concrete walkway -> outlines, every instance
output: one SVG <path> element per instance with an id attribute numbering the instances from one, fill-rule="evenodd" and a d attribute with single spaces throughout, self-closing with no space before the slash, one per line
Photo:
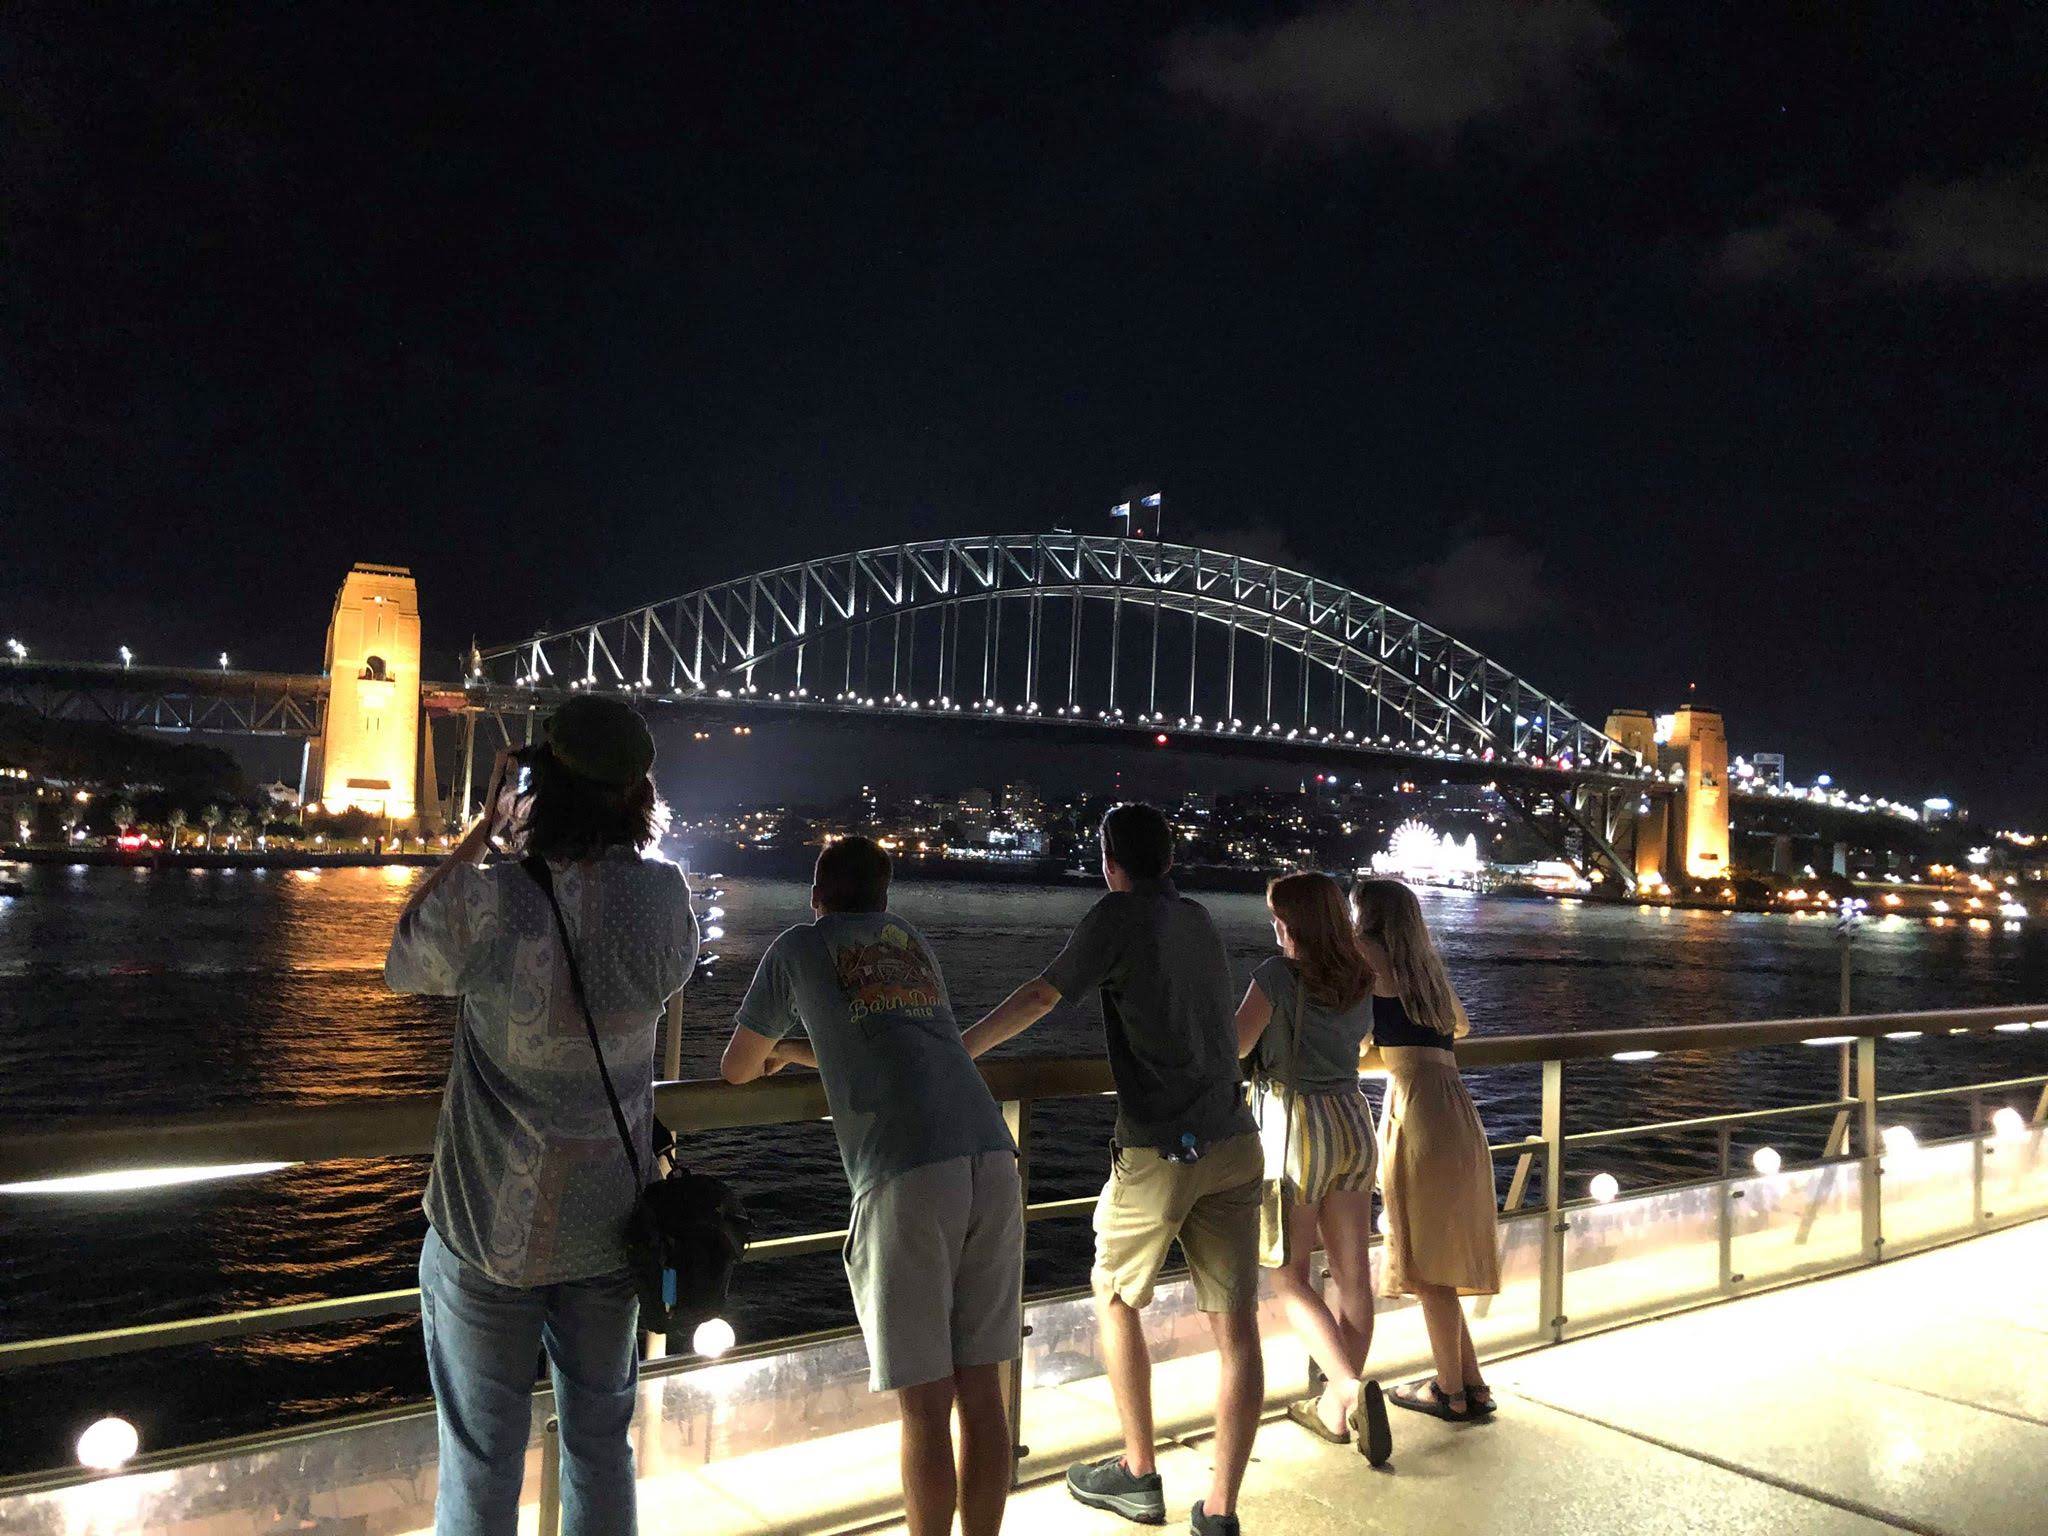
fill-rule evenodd
<path id="1" fill-rule="evenodd" d="M 1502 1410 L 1491 1426 L 1453 1426 L 1395 1410 L 1396 1458 L 1377 1473 L 1351 1450 L 1330 1447 L 1281 1419 L 1262 1430 L 1241 1511 L 1247 1533 L 1438 1532 L 1460 1536 L 1683 1532 L 1847 1536 L 1898 1530 L 1959 1536 L 2039 1536 L 2048 1530 L 2048 1220 L 1877 1267 L 1529 1353 L 1491 1368 Z M 1129 1531 L 1124 1521 L 1076 1506 L 1055 1481 L 1019 1493 L 1004 1529 L 1012 1536 Z M 1207 1486 L 1206 1439 L 1191 1435 L 1161 1453 L 1172 1528 L 1186 1529 L 1186 1508 Z"/>

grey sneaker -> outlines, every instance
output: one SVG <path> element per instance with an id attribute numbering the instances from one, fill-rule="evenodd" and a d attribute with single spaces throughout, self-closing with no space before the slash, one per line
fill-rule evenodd
<path id="1" fill-rule="evenodd" d="M 1206 1512 L 1203 1501 L 1198 1501 L 1192 1506 L 1191 1519 L 1191 1536 L 1239 1536 L 1240 1526 L 1238 1518 L 1234 1515 L 1211 1515 Z"/>
<path id="2" fill-rule="evenodd" d="M 1105 1509 L 1137 1523 L 1159 1525 L 1166 1521 L 1161 1477 L 1155 1472 L 1141 1477 L 1131 1472 L 1121 1456 L 1112 1456 L 1099 1461 L 1076 1464 L 1066 1474 L 1066 1488 L 1076 1500 L 1088 1506 Z M 1235 1532 L 1234 1520 L 1227 1530 Z"/>

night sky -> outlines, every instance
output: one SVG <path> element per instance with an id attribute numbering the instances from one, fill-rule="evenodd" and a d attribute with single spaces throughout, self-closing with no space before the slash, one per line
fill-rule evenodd
<path id="1" fill-rule="evenodd" d="M 358 558 L 412 565 L 440 673 L 471 636 L 497 643 L 790 559 L 915 536 L 1111 526 L 1105 511 L 1136 481 L 1165 487 L 1171 536 L 1287 561 L 1430 617 L 1588 714 L 1697 697 L 1726 711 L 1732 744 L 1876 793 L 1960 795 L 1986 821 L 2048 822 L 2042 583 L 2048 555 L 2048 6 L 1609 6 L 1589 0 L 1417 0 L 1299 7 L 965 5 L 481 8 L 436 21 L 419 6 L 12 5 L 0 21 L 0 528 L 0 627 L 42 656 L 211 662 L 313 669 L 338 580 Z"/>

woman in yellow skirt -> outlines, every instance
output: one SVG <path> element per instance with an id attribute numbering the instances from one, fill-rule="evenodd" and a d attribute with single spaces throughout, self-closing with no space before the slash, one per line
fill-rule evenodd
<path id="1" fill-rule="evenodd" d="M 1490 1416 L 1496 1406 L 1480 1370 L 1459 1297 L 1497 1293 L 1499 1286 L 1495 1188 L 1487 1135 L 1458 1071 L 1453 1042 L 1470 1029 L 1412 891 L 1398 880 L 1363 879 L 1353 887 L 1352 912 L 1358 936 L 1373 971 L 1373 1041 L 1389 1076 L 1380 1126 L 1380 1177 L 1385 1237 L 1379 1294 L 1417 1296 L 1436 1365 L 1435 1377 L 1402 1386 L 1389 1395 L 1397 1405 L 1456 1421 Z"/>

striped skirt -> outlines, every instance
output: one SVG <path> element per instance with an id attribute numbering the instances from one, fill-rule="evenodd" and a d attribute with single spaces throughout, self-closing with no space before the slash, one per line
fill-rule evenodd
<path id="1" fill-rule="evenodd" d="M 1298 1093 L 1268 1079 L 1262 1086 L 1260 1116 L 1268 1179 L 1281 1181 L 1286 1198 L 1293 1203 L 1316 1206 L 1331 1191 L 1369 1191 L 1374 1187 L 1378 1163 L 1378 1146 L 1369 1104 L 1362 1089 Z M 1289 1098 L 1293 1100 L 1292 1135 L 1287 1134 Z"/>

